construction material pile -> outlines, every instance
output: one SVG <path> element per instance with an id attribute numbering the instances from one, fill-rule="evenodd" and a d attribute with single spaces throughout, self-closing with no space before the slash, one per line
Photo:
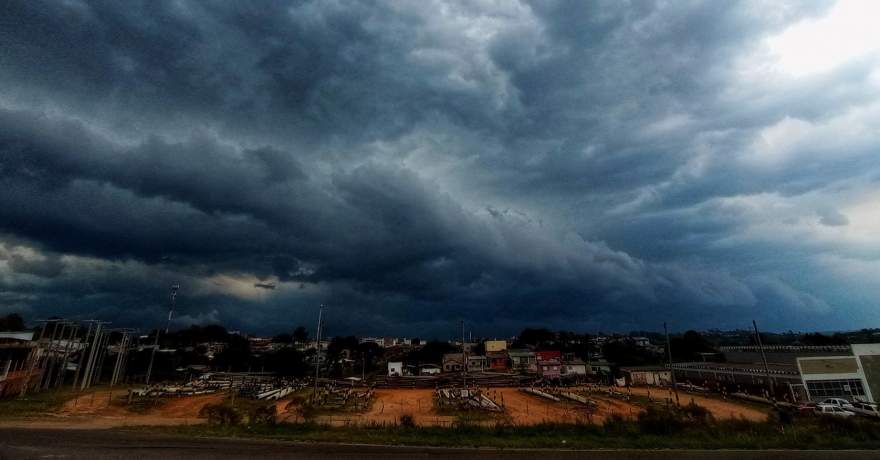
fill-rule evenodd
<path id="1" fill-rule="evenodd" d="M 445 388 L 463 385 L 465 381 L 467 386 L 488 387 L 516 387 L 529 384 L 535 380 L 535 376 L 506 373 L 484 372 L 469 373 L 465 376 L 459 373 L 451 373 L 427 376 L 393 376 L 383 377 L 377 380 L 374 385 L 378 388 Z"/>
<path id="2" fill-rule="evenodd" d="M 469 410 L 474 409 L 495 412 L 502 412 L 503 408 L 492 399 L 487 396 L 481 391 L 477 389 L 438 389 L 436 393 L 437 405 L 441 408 L 452 408 L 462 410 Z"/>
<path id="3" fill-rule="evenodd" d="M 297 390 L 306 387 L 305 382 L 294 379 L 279 378 L 267 373 L 226 373 L 209 373 L 185 383 L 156 384 L 139 389 L 130 390 L 134 396 L 166 397 L 177 396 L 190 396 L 208 394 L 224 391 L 233 391 L 240 396 L 258 399 L 280 399 Z"/>
<path id="4" fill-rule="evenodd" d="M 565 400 L 573 402 L 592 408 L 598 407 L 598 404 L 591 398 L 592 392 L 590 388 L 576 387 L 543 387 L 541 388 L 533 387 L 520 388 L 520 391 L 536 396 L 556 402 Z"/>
<path id="5" fill-rule="evenodd" d="M 332 384 L 328 384 L 320 389 L 317 394 L 317 398 L 314 403 L 325 408 L 346 409 L 357 411 L 368 409 L 374 395 L 372 388 L 364 389 L 357 389 L 350 386 L 339 386 Z"/>
<path id="6" fill-rule="evenodd" d="M 267 381 L 263 380 L 244 382 L 238 389 L 238 394 L 244 397 L 248 397 L 263 400 L 277 400 L 285 397 L 298 390 L 305 388 L 307 385 L 305 382 L 294 379 L 289 379 L 278 378 Z"/>

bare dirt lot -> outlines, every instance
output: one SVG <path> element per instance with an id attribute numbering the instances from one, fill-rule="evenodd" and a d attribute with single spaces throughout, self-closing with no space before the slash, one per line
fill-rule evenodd
<path id="1" fill-rule="evenodd" d="M 612 414 L 634 419 L 644 408 L 647 396 L 661 402 L 670 396 L 668 390 L 653 388 L 633 388 L 629 390 L 636 398 L 630 401 L 617 397 L 610 397 L 606 388 L 593 388 L 590 398 L 597 404 L 592 407 L 565 400 L 557 402 L 522 392 L 515 388 L 493 388 L 485 390 L 485 394 L 504 406 L 504 414 L 480 413 L 453 414 L 439 411 L 433 405 L 433 389 L 380 389 L 375 391 L 375 399 L 369 409 L 360 413 L 325 413 L 317 417 L 319 421 L 333 425 L 397 424 L 404 415 L 410 415 L 416 424 L 423 426 L 448 426 L 465 417 L 476 423 L 493 424 L 497 421 L 519 425 L 531 425 L 543 423 L 601 423 Z M 104 428 L 126 426 L 199 424 L 207 420 L 198 417 L 200 411 L 206 404 L 221 403 L 228 395 L 224 393 L 207 395 L 164 398 L 157 405 L 134 407 L 125 404 L 125 390 L 117 390 L 112 394 L 105 389 L 84 393 L 66 402 L 59 412 L 12 422 L 4 421 L 0 425 L 11 426 L 83 428 Z M 768 411 L 734 400 L 725 400 L 714 395 L 694 395 L 681 392 L 680 399 L 682 404 L 693 402 L 708 409 L 716 419 L 744 418 L 753 421 L 764 421 Z M 275 403 L 279 422 L 295 422 L 301 420 L 294 405 L 288 406 L 290 401 L 284 400 Z"/>
<path id="2" fill-rule="evenodd" d="M 592 398 L 599 406 L 591 408 L 575 402 L 563 401 L 557 402 L 522 392 L 514 388 L 504 388 L 499 390 L 503 396 L 505 410 L 510 417 L 512 423 L 519 425 L 531 425 L 550 422 L 557 423 L 602 423 L 606 417 L 615 414 L 628 418 L 635 416 L 641 409 L 634 405 L 615 400 L 600 398 Z"/>
<path id="3" fill-rule="evenodd" d="M 89 429 L 134 426 L 177 425 L 205 423 L 206 420 L 198 417 L 199 411 L 207 404 L 222 402 L 227 395 L 222 393 L 207 395 L 178 397 L 165 399 L 155 407 L 140 411 L 134 411 L 125 404 L 126 390 L 116 390 L 112 392 L 105 390 L 96 390 L 80 394 L 66 402 L 57 413 L 53 413 L 29 417 L 23 420 L 3 421 L 0 425 L 9 426 L 73 428 Z"/>
<path id="4" fill-rule="evenodd" d="M 742 418 L 752 421 L 762 421 L 766 420 L 769 410 L 762 410 L 748 404 L 734 400 L 729 399 L 725 400 L 718 396 L 714 395 L 690 394 L 692 393 L 679 392 L 679 399 L 681 404 L 687 404 L 692 402 L 709 410 L 716 419 L 737 419 Z M 630 389 L 633 395 L 650 396 L 655 399 L 663 400 L 667 398 L 675 398 L 669 390 L 653 388 L 638 387 L 634 387 Z"/>
<path id="5" fill-rule="evenodd" d="M 370 409 L 363 413 L 342 413 L 319 416 L 318 420 L 333 425 L 360 424 L 383 424 L 387 425 L 399 423 L 401 416 L 406 415 L 412 416 L 416 424 L 423 426 L 439 426 L 448 425 L 455 421 L 455 417 L 438 414 L 433 405 L 433 389 L 380 389 L 375 391 L 375 398 Z"/>

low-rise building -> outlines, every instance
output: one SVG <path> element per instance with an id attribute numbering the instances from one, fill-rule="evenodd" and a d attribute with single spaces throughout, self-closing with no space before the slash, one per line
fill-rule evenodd
<path id="1" fill-rule="evenodd" d="M 404 375 L 404 370 L 403 362 L 397 361 L 387 363 L 388 369 L 388 376 L 400 376 Z"/>
<path id="2" fill-rule="evenodd" d="M 534 351 L 526 349 L 508 349 L 508 354 L 511 364 L 511 368 L 518 371 L 532 373 L 537 372 L 536 356 Z"/>
<path id="3" fill-rule="evenodd" d="M 875 403 L 880 401 L 880 344 L 852 344 L 851 349 L 852 356 L 805 357 L 797 358 L 797 364 L 805 390 L 809 399 L 816 401 L 828 398 L 842 398 L 850 400 L 857 400 Z"/>
<path id="4" fill-rule="evenodd" d="M 489 368 L 489 363 L 487 357 L 479 355 L 473 356 L 468 356 L 468 372 L 476 372 L 483 371 Z"/>
<path id="5" fill-rule="evenodd" d="M 0 332 L 0 397 L 18 395 L 25 386 L 30 390 L 38 386 L 42 376 L 42 370 L 37 366 L 31 367 L 32 360 L 37 359 L 41 351 L 38 346 L 37 341 L 33 341 L 33 332 Z"/>
<path id="6" fill-rule="evenodd" d="M 546 360 L 551 360 L 562 361 L 562 355 L 560 351 L 536 351 L 535 353 L 536 361 L 539 363 Z"/>
<path id="7" fill-rule="evenodd" d="M 441 373 L 441 367 L 435 364 L 424 364 L 419 366 L 419 375 L 436 375 Z"/>
<path id="8" fill-rule="evenodd" d="M 363 344 L 366 343 L 374 343 L 380 347 L 384 348 L 385 344 L 385 338 L 383 337 L 363 337 L 359 339 L 359 343 Z"/>
<path id="9" fill-rule="evenodd" d="M 579 359 L 573 359 L 562 362 L 561 374 L 567 376 L 581 376 L 587 374 L 587 368 L 586 363 Z"/>
<path id="10" fill-rule="evenodd" d="M 443 355 L 442 366 L 442 372 L 461 372 L 463 368 L 463 358 L 462 353 L 448 353 Z"/>
<path id="11" fill-rule="evenodd" d="M 538 371 L 539 375 L 545 378 L 559 378 L 561 375 L 562 365 L 560 361 L 556 359 L 549 359 L 547 360 L 542 360 L 537 362 Z"/>
<path id="12" fill-rule="evenodd" d="M 488 340 L 484 342 L 485 350 L 487 354 L 491 352 L 501 352 L 507 350 L 507 342 L 504 340 Z"/>
<path id="13" fill-rule="evenodd" d="M 627 386 L 664 386 L 671 385 L 672 377 L 671 371 L 667 368 L 658 366 L 642 366 L 638 367 L 620 368 Z"/>
<path id="14" fill-rule="evenodd" d="M 589 366 L 592 373 L 602 373 L 607 374 L 611 373 L 612 364 L 602 357 L 596 357 L 590 361 Z"/>
<path id="15" fill-rule="evenodd" d="M 488 361 L 488 368 L 495 370 L 505 370 L 509 369 L 509 359 L 507 351 L 496 351 L 492 352 L 488 351 L 486 353 L 486 357 Z"/>

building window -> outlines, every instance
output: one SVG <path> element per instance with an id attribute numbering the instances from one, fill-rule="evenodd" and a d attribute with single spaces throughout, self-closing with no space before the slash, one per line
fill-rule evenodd
<path id="1" fill-rule="evenodd" d="M 857 379 L 842 379 L 840 380 L 817 380 L 807 381 L 806 385 L 810 395 L 813 398 L 838 397 L 865 397 L 865 392 L 861 380 Z"/>

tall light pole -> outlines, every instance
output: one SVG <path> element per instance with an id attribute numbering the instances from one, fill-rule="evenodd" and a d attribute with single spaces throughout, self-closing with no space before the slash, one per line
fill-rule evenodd
<path id="1" fill-rule="evenodd" d="M 462 371 L 463 385 L 463 389 L 467 389 L 467 371 L 468 363 L 465 342 L 465 331 L 464 320 L 461 320 L 462 344 Z"/>
<path id="2" fill-rule="evenodd" d="M 767 378 L 768 390 L 769 388 L 768 397 L 773 401 L 774 407 L 776 404 L 774 394 L 774 389 L 769 370 L 769 368 L 765 352 L 759 331 L 755 320 L 753 320 L 753 325 L 755 332 L 756 341 L 760 351 L 765 372 L 765 377 Z"/>
<path id="3" fill-rule="evenodd" d="M 671 377 L 672 385 L 676 400 L 676 405 L 679 405 L 679 398 L 675 376 L 674 371 L 672 364 L 672 356 L 669 336 L 667 326 L 665 322 L 663 323 L 666 340 L 668 357 L 670 373 Z"/>
<path id="4" fill-rule="evenodd" d="M 177 293 L 180 287 L 178 283 L 171 286 L 170 301 L 170 307 L 166 325 L 165 333 L 168 334 L 175 307 Z M 149 385 L 156 352 L 159 345 L 159 340 L 160 330 L 157 329 L 149 363 L 145 380 L 145 384 Z"/>
<path id="5" fill-rule="evenodd" d="M 176 296 L 178 291 L 180 287 L 178 283 L 171 286 L 170 301 L 170 308 L 165 330 L 166 336 L 169 332 L 170 324 L 172 320 L 176 303 Z"/>
<path id="6" fill-rule="evenodd" d="M 324 304 L 320 304 L 319 313 L 317 326 L 316 337 L 315 372 L 314 391 L 313 400 L 317 401 L 318 386 L 318 382 L 320 363 L 320 345 L 321 339 L 322 319 Z"/>

